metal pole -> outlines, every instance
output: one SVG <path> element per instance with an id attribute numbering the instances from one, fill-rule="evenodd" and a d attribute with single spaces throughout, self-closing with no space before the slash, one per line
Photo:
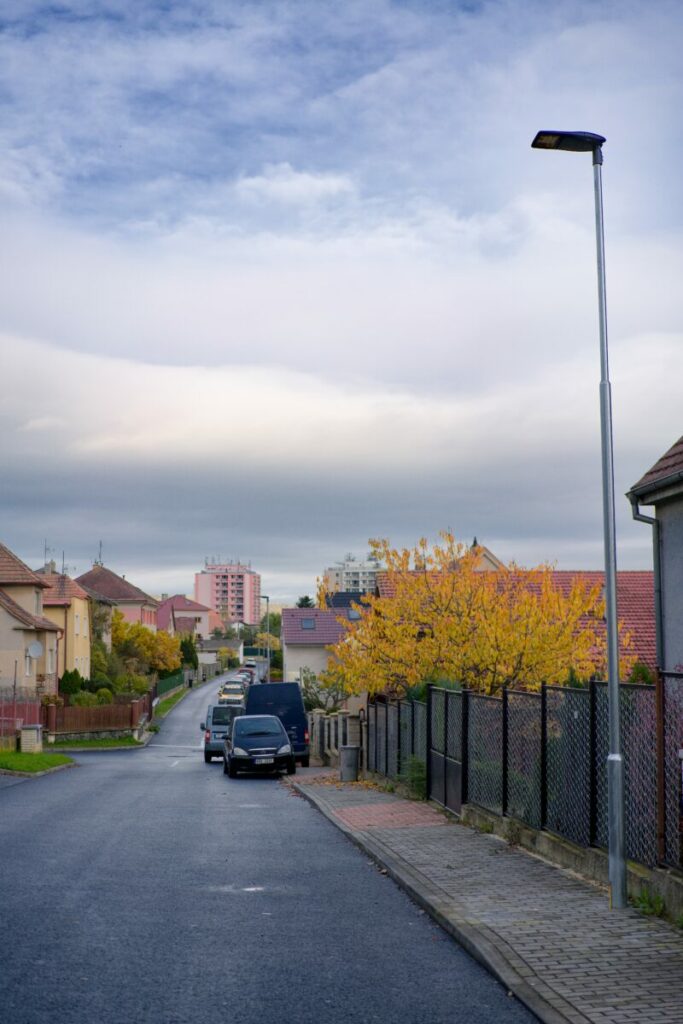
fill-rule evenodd
<path id="1" fill-rule="evenodd" d="M 605 555 L 605 589 L 608 675 L 609 751 L 607 762 L 608 786 L 608 835 L 610 904 L 613 909 L 624 909 L 627 905 L 627 891 L 625 847 L 624 796 L 624 770 L 620 739 L 619 700 L 619 658 L 616 577 L 616 546 L 611 392 L 609 375 L 607 331 L 603 204 L 601 167 L 603 161 L 602 148 L 598 145 L 593 148 L 594 182 L 601 368 L 600 395 L 604 545 Z"/>
<path id="2" fill-rule="evenodd" d="M 266 604 L 267 608 L 266 617 L 267 621 L 266 625 L 267 641 L 267 667 L 266 682 L 270 683 L 271 659 L 269 621 L 269 596 L 266 596 Z"/>

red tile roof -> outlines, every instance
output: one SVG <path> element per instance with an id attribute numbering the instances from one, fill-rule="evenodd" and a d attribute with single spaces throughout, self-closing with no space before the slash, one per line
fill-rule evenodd
<path id="1" fill-rule="evenodd" d="M 175 634 L 194 634 L 196 626 L 196 621 L 194 618 L 181 616 L 174 616 Z"/>
<path id="2" fill-rule="evenodd" d="M 644 474 L 644 476 L 632 487 L 632 491 L 645 492 L 655 489 L 670 477 L 676 477 L 683 472 L 683 436 Z"/>
<path id="3" fill-rule="evenodd" d="M 86 591 L 96 597 L 100 596 L 118 603 L 132 602 L 137 603 L 145 603 L 154 607 L 158 607 L 158 602 L 139 588 L 130 583 L 123 577 L 119 576 L 111 570 L 101 565 L 94 565 L 92 569 L 78 577 L 76 582 L 80 584 Z"/>
<path id="4" fill-rule="evenodd" d="M 88 594 L 77 582 L 66 575 L 52 572 L 43 568 L 36 571 L 48 586 L 43 595 L 43 606 L 68 606 L 73 598 L 88 599 Z"/>
<path id="5" fill-rule="evenodd" d="M 15 584 L 33 585 L 44 588 L 48 585 L 11 551 L 5 545 L 0 543 L 0 586 Z"/>
<path id="6" fill-rule="evenodd" d="M 40 631 L 57 631 L 59 628 L 56 624 L 41 616 L 35 616 L 22 607 L 3 590 L 0 588 L 0 604 L 9 614 L 28 628 Z"/>
<path id="7" fill-rule="evenodd" d="M 337 643 L 345 631 L 345 626 L 337 620 L 347 616 L 349 609 L 336 609 L 332 610 L 312 608 L 291 608 L 282 610 L 282 637 L 285 644 L 290 645 L 320 646 L 322 647 Z M 308 620 L 313 622 L 313 628 L 302 628 L 302 620 Z"/>
<path id="8" fill-rule="evenodd" d="M 183 595 L 178 594 L 165 599 L 159 604 L 158 611 L 158 628 L 162 630 L 167 630 L 170 622 L 172 613 L 178 613 L 182 615 L 183 612 L 205 613 L 210 611 L 209 608 L 194 601 Z M 176 629 L 178 620 L 176 616 Z"/>

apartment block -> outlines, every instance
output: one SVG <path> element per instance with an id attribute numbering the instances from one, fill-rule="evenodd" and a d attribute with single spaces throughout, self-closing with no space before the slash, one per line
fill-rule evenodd
<path id="1" fill-rule="evenodd" d="M 238 563 L 215 564 L 207 561 L 202 571 L 195 574 L 194 596 L 196 601 L 215 611 L 225 620 L 232 622 L 241 622 L 253 626 L 258 625 L 261 618 L 261 575 L 245 565 Z"/>

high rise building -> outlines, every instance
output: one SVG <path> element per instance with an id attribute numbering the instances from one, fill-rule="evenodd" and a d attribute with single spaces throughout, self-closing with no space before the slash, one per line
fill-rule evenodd
<path id="1" fill-rule="evenodd" d="M 359 560 L 349 553 L 343 560 L 324 570 L 324 583 L 325 589 L 328 593 L 340 591 L 344 592 L 373 593 L 375 589 L 376 577 L 378 572 L 382 571 L 383 567 L 379 560 L 370 555 L 366 560 Z"/>
<path id="2" fill-rule="evenodd" d="M 232 622 L 240 622 L 253 626 L 259 625 L 260 620 L 261 576 L 248 566 L 238 563 L 215 564 L 206 559 L 203 570 L 195 574 L 194 596 L 196 601 L 214 610 L 225 620 Z"/>

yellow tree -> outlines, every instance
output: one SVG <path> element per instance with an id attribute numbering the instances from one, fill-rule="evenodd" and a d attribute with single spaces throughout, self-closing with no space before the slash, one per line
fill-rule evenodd
<path id="1" fill-rule="evenodd" d="M 331 672 L 355 692 L 401 691 L 423 682 L 447 679 L 491 695 L 506 685 L 535 690 L 544 682 L 562 684 L 572 670 L 585 679 L 604 666 L 603 603 L 599 587 L 589 587 L 577 579 L 565 593 L 555 587 L 550 566 L 526 570 L 512 564 L 500 572 L 481 571 L 479 551 L 458 544 L 450 533 L 442 533 L 438 544 L 431 546 L 423 539 L 412 549 L 393 550 L 386 540 L 371 541 L 371 548 L 387 567 L 380 596 L 367 596 L 357 607 L 360 617 L 332 649 Z M 627 651 L 629 638 L 623 634 L 622 647 Z M 628 652 L 623 669 L 628 669 Z"/>
<path id="2" fill-rule="evenodd" d="M 119 610 L 115 609 L 112 615 L 112 647 L 131 671 L 171 671 L 181 666 L 180 643 L 178 637 L 172 637 L 164 631 L 153 632 L 140 623 L 128 623 Z"/>
<path id="3" fill-rule="evenodd" d="M 265 649 L 269 647 L 271 651 L 279 651 L 281 647 L 280 640 L 276 635 L 265 632 L 256 633 L 255 640 L 255 646 Z"/>

